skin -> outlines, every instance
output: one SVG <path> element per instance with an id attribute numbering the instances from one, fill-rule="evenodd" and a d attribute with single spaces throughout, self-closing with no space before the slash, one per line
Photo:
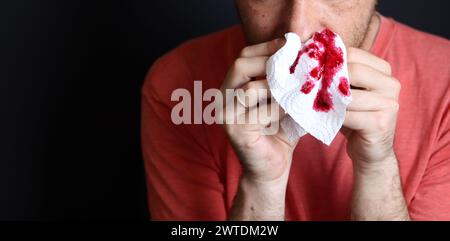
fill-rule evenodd
<path id="1" fill-rule="evenodd" d="M 340 130 L 348 139 L 347 152 L 353 163 L 354 182 L 351 206 L 351 219 L 356 220 L 410 220 L 401 185 L 397 158 L 394 151 L 393 144 L 398 108 L 398 98 L 400 91 L 400 84 L 391 74 L 391 68 L 389 63 L 371 54 L 367 50 L 372 46 L 379 28 L 380 20 L 375 10 L 376 0 L 235 0 L 248 41 L 252 45 L 243 49 L 240 56 L 230 69 L 221 87 L 222 93 L 227 89 L 268 89 L 267 80 L 249 81 L 254 77 L 265 75 L 265 62 L 285 43 L 281 37 L 287 32 L 296 32 L 303 42 L 310 38 L 314 32 L 328 28 L 339 34 L 347 47 L 350 81 L 351 85 L 358 88 L 352 90 L 353 100 L 348 107 L 344 127 Z M 285 199 L 287 183 L 294 149 L 297 143 L 289 142 L 281 127 L 276 135 L 261 135 L 261 130 L 269 125 L 280 121 L 286 114 L 281 110 L 279 115 L 259 120 L 259 124 L 224 124 L 223 126 L 242 164 L 244 170 L 233 206 L 229 214 L 229 220 L 285 220 Z M 257 105 L 261 98 L 257 96 L 244 104 L 235 99 L 228 99 L 218 114 L 225 117 L 225 121 L 259 110 L 262 105 Z M 272 102 L 265 104 L 279 108 L 277 103 Z"/>

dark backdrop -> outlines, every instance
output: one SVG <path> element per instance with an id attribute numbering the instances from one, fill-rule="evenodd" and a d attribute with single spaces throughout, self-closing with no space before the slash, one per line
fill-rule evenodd
<path id="1" fill-rule="evenodd" d="M 2 0 L 0 4 L 0 153 L 0 219 L 147 219 L 144 173 L 139 143 L 139 117 L 140 87 L 147 70 L 155 58 L 166 52 L 184 40 L 226 27 L 237 22 L 231 0 L 204 1 L 200 0 L 140 0 L 116 0 L 94 1 L 66 0 L 62 1 Z M 449 37 L 448 1 L 381 0 L 380 7 L 382 13 L 424 30 Z"/>

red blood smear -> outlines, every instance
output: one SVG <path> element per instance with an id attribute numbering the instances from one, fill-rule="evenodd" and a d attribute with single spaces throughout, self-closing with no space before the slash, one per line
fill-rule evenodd
<path id="1" fill-rule="evenodd" d="M 320 67 L 315 67 L 314 69 L 310 71 L 309 75 L 313 78 L 317 80 L 319 80 L 321 78 L 322 72 L 322 68 Z"/>
<path id="2" fill-rule="evenodd" d="M 308 81 L 304 83 L 301 89 L 301 93 L 302 92 L 305 94 L 309 94 L 315 85 L 316 84 L 312 81 Z"/>
<path id="3" fill-rule="evenodd" d="M 289 70 L 290 70 L 290 74 L 293 74 L 295 71 L 296 67 L 298 64 L 300 58 L 303 53 L 303 52 L 301 49 L 298 53 L 296 58 L 294 62 L 290 67 Z"/>
<path id="4" fill-rule="evenodd" d="M 333 108 L 333 104 L 332 100 L 331 95 L 326 89 L 321 88 L 318 92 L 316 98 L 315 97 L 313 108 L 317 111 L 327 112 Z"/>
<path id="5" fill-rule="evenodd" d="M 293 74 L 299 62 L 300 57 L 305 53 L 308 53 L 308 55 L 310 58 L 317 59 L 319 58 L 319 46 L 314 43 L 312 43 L 300 50 L 299 51 L 296 58 L 294 62 L 290 67 L 289 70 L 290 70 L 290 74 Z"/>
<path id="6" fill-rule="evenodd" d="M 313 38 L 314 42 L 304 47 L 304 49 L 299 52 L 297 57 L 290 69 L 291 74 L 295 72 L 295 69 L 298 64 L 300 58 L 303 53 L 308 53 L 308 57 L 318 60 L 318 66 L 309 73 L 310 77 L 318 80 L 321 76 L 321 87 L 316 96 L 314 103 L 314 108 L 316 111 L 329 112 L 333 107 L 333 103 L 329 89 L 335 75 L 341 70 L 343 63 L 343 52 L 341 48 L 335 46 L 336 35 L 330 30 L 327 29 L 319 33 L 316 33 Z M 323 47 L 319 48 L 319 43 Z M 302 90 L 303 91 L 303 85 Z"/>
<path id="7" fill-rule="evenodd" d="M 319 47 L 316 43 L 315 44 L 314 42 L 307 46 L 306 45 L 304 52 L 308 53 L 308 56 L 311 58 L 316 59 L 320 58 L 321 54 L 322 54 Z"/>
<path id="8" fill-rule="evenodd" d="M 341 76 L 340 81 L 338 88 L 342 95 L 347 96 L 350 94 L 349 90 L 348 79 L 346 77 L 342 77 Z"/>

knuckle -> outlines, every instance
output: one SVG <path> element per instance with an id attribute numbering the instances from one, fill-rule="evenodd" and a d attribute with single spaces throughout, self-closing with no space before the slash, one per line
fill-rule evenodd
<path id="1" fill-rule="evenodd" d="M 383 114 L 378 115 L 376 123 L 376 127 L 378 131 L 384 132 L 389 130 L 391 127 L 392 123 L 392 119 L 385 113 L 381 113 Z"/>
<path id="2" fill-rule="evenodd" d="M 383 59 L 381 60 L 384 66 L 385 71 L 390 75 L 392 74 L 392 67 L 390 63 Z"/>
<path id="3" fill-rule="evenodd" d="M 356 63 L 349 63 L 348 66 L 348 68 L 350 72 L 354 72 L 358 70 L 359 68 L 358 64 Z"/>
<path id="4" fill-rule="evenodd" d="M 245 92 L 246 91 L 250 90 L 255 89 L 257 88 L 257 84 L 256 81 L 251 81 L 247 82 L 245 85 L 244 84 L 242 88 Z"/>
<path id="5" fill-rule="evenodd" d="M 400 81 L 394 78 L 393 79 L 393 88 L 398 92 L 400 92 L 401 88 L 401 84 Z"/>
<path id="6" fill-rule="evenodd" d="M 247 56 L 248 55 L 250 51 L 250 47 L 248 46 L 246 47 L 244 47 L 240 52 L 240 56 L 243 57 Z"/>
<path id="7" fill-rule="evenodd" d="M 398 96 L 401 90 L 401 85 L 400 81 L 396 80 L 398 79 L 392 78 L 390 80 L 391 83 L 390 84 L 392 91 L 396 94 L 394 95 Z"/>
<path id="8" fill-rule="evenodd" d="M 243 58 L 237 58 L 234 62 L 232 68 L 234 72 L 238 72 L 242 69 L 243 61 L 244 61 Z"/>
<path id="9" fill-rule="evenodd" d="M 258 98 L 259 97 L 268 96 L 267 90 L 262 87 L 260 82 L 258 81 L 249 81 L 249 82 L 242 86 L 243 91 L 244 93 L 243 94 L 247 97 L 249 97 L 250 101 L 253 102 L 257 100 Z"/>
<path id="10" fill-rule="evenodd" d="M 393 111 L 398 111 L 399 107 L 399 105 L 398 101 L 397 101 L 393 99 L 389 99 L 387 102 L 387 108 Z"/>
<path id="11" fill-rule="evenodd" d="M 351 75 L 356 76 L 357 76 L 360 70 L 360 66 L 357 64 L 353 63 L 349 63 L 348 66 L 348 70 L 350 74 L 351 72 Z"/>
<path id="12" fill-rule="evenodd" d="M 384 131 L 388 129 L 388 125 L 389 125 L 387 121 L 386 122 L 386 118 L 379 118 L 377 122 L 377 129 L 380 131 Z"/>
<path id="13" fill-rule="evenodd" d="M 355 53 L 355 48 L 351 47 L 350 47 L 348 48 L 347 49 L 347 59 L 350 61 L 352 61 L 354 57 Z"/>

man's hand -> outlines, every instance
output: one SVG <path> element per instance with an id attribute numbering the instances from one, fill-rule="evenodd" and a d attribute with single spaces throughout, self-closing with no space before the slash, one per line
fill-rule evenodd
<path id="1" fill-rule="evenodd" d="M 364 165 L 369 166 L 383 161 L 390 157 L 394 157 L 393 143 L 398 107 L 398 98 L 400 90 L 400 82 L 391 76 L 391 67 L 387 62 L 374 56 L 369 53 L 359 49 L 349 48 L 348 53 L 348 66 L 350 78 L 350 84 L 359 89 L 352 89 L 352 95 L 353 101 L 349 104 L 344 125 L 347 129 L 343 129 L 344 134 L 348 137 L 348 153 L 351 159 L 355 161 L 357 165 Z M 348 129 L 355 130 L 350 132 Z"/>
<path id="2" fill-rule="evenodd" d="M 348 65 L 351 85 L 358 88 L 352 90 L 353 101 L 348 105 L 344 127 L 341 131 L 345 134 L 348 140 L 347 151 L 353 162 L 355 179 L 352 204 L 352 218 L 360 220 L 405 220 L 409 219 L 400 181 L 398 165 L 393 146 L 397 115 L 399 107 L 398 102 L 400 87 L 399 81 L 392 77 L 390 64 L 383 60 L 365 51 L 353 48 L 348 48 Z"/>
<path id="3" fill-rule="evenodd" d="M 297 143 L 290 143 L 280 127 L 273 135 L 264 135 L 264 129 L 271 125 L 275 125 L 284 117 L 285 113 L 275 101 L 270 102 L 270 92 L 268 87 L 267 80 L 259 80 L 251 81 L 252 77 L 265 76 L 266 70 L 266 60 L 285 44 L 283 38 L 272 41 L 244 48 L 239 58 L 234 62 L 225 79 L 221 88 L 222 95 L 226 97 L 226 90 L 242 89 L 246 91 L 248 99 L 243 97 L 226 99 L 224 105 L 217 115 L 222 118 L 223 126 L 229 137 L 232 145 L 238 156 L 243 166 L 243 174 L 241 178 L 239 190 L 228 219 L 247 220 L 280 220 L 284 219 L 285 194 L 293 151 Z M 258 116 L 257 123 L 235 123 L 239 119 L 243 120 L 247 116 Z M 266 108 L 270 113 L 270 110 L 277 110 L 278 114 L 260 115 L 265 112 L 260 108 Z M 259 89 L 265 91 L 267 95 L 260 95 Z"/>

